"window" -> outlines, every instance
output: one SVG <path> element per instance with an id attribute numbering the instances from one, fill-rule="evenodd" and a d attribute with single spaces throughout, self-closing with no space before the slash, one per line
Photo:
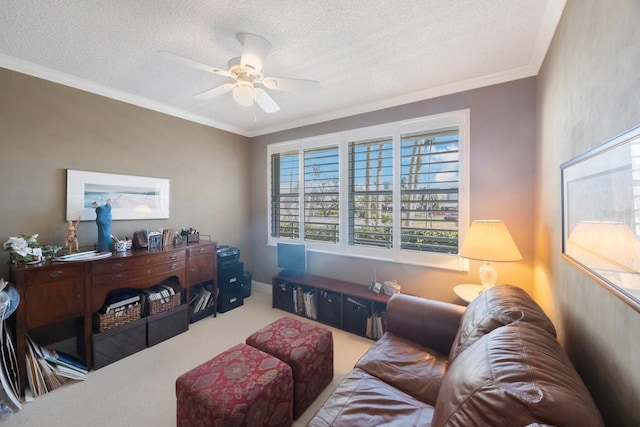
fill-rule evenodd
<path id="1" fill-rule="evenodd" d="M 269 244 L 282 240 L 304 241 L 310 250 L 319 250 L 352 256 L 360 256 L 399 262 L 457 269 L 464 268 L 467 262 L 457 256 L 461 233 L 460 224 L 466 224 L 468 216 L 468 180 L 469 110 L 455 112 L 327 135 L 317 138 L 269 145 L 270 219 Z"/>

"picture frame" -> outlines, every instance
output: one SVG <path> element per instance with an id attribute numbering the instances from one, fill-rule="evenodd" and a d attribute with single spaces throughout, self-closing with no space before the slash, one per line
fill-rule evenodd
<path id="1" fill-rule="evenodd" d="M 94 202 L 103 205 L 110 199 L 112 220 L 163 219 L 169 218 L 170 195 L 170 183 L 169 179 L 84 171 L 67 169 L 67 180 L 66 221 L 75 221 L 80 217 L 81 221 L 95 221 L 96 217 Z"/>
<path id="2" fill-rule="evenodd" d="M 636 310 L 640 310 L 640 125 L 561 165 L 562 196 L 562 253 L 564 258 Z"/>

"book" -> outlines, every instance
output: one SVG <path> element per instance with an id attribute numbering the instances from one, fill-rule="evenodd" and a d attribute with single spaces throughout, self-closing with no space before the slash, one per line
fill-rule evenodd
<path id="1" fill-rule="evenodd" d="M 83 381 L 87 379 L 87 375 L 80 372 L 74 369 L 72 369 L 62 365 L 53 365 L 51 368 L 58 377 L 75 380 L 79 381 Z"/>
<path id="2" fill-rule="evenodd" d="M 53 368 L 42 358 L 36 357 L 36 361 L 40 370 L 47 391 L 51 391 L 56 389 L 62 386 L 66 382 L 66 378 L 60 377 L 57 376 Z"/>
<path id="3" fill-rule="evenodd" d="M 132 303 L 137 302 L 141 299 L 139 295 L 135 295 L 130 297 L 108 304 L 111 309 L 119 308 L 118 307 L 131 304 Z"/>
<path id="4" fill-rule="evenodd" d="M 135 304 L 140 303 L 141 297 L 141 293 L 138 291 L 132 291 L 124 293 L 119 293 L 115 295 L 108 297 L 104 304 L 99 311 L 99 313 L 104 314 L 108 313 L 112 311 L 119 311 L 124 309 L 130 306 Z"/>
<path id="5" fill-rule="evenodd" d="M 80 359 L 65 353 L 58 350 L 48 350 L 47 354 L 45 355 L 44 359 L 49 362 L 68 369 L 71 369 L 79 373 L 85 374 L 85 378 L 88 371 L 87 367 Z"/>
<path id="6" fill-rule="evenodd" d="M 33 344 L 32 340 L 27 336 L 26 368 L 29 385 L 35 397 L 45 394 L 48 390 L 46 388 L 40 367 L 37 361 L 37 351 Z"/>
<path id="7" fill-rule="evenodd" d="M 197 311 L 200 311 L 205 309 L 208 307 L 210 298 L 211 298 L 212 293 L 206 289 L 204 287 L 203 289 L 203 300 L 200 309 Z"/>

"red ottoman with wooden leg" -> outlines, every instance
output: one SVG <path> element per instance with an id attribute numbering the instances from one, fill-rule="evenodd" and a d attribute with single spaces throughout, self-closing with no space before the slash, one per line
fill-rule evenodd
<path id="1" fill-rule="evenodd" d="M 289 317 L 283 317 L 248 337 L 246 343 L 278 358 L 289 365 L 292 370 L 294 384 L 293 411 L 293 418 L 297 419 L 311 404 L 331 381 L 333 377 L 334 368 L 333 363 L 333 345 L 332 334 L 330 330 L 311 323 L 305 322 Z"/>
<path id="2" fill-rule="evenodd" d="M 178 377 L 176 381 L 177 413 L 177 426 L 182 427 L 209 426 L 245 426 L 249 427 L 264 426 L 292 426 L 292 408 L 293 386 L 291 368 L 279 359 L 246 344 L 239 344 Z"/>

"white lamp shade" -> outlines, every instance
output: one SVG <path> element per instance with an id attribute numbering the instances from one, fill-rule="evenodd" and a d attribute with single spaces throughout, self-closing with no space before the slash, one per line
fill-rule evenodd
<path id="1" fill-rule="evenodd" d="M 253 87 L 249 84 L 244 84 L 240 83 L 239 85 L 234 88 L 232 93 L 235 100 L 239 105 L 244 106 L 251 106 L 254 101 L 254 92 Z"/>
<path id="2" fill-rule="evenodd" d="M 497 262 L 510 262 L 522 260 L 522 256 L 517 247 L 512 237 L 503 221 L 497 220 L 475 220 L 468 230 L 459 252 L 459 255 L 466 258 L 477 260 Z"/>

